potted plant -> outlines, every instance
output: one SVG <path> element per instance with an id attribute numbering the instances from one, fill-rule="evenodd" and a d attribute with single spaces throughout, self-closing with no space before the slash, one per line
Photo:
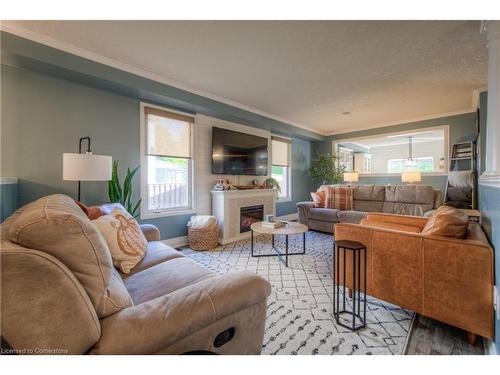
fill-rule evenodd
<path id="1" fill-rule="evenodd" d="M 318 152 L 315 159 L 312 162 L 309 172 L 314 179 L 321 179 L 323 185 L 330 184 L 334 184 L 339 183 L 343 181 L 343 174 L 345 170 L 345 167 L 339 165 L 337 156 L 329 153 L 322 153 Z"/>
<path id="2" fill-rule="evenodd" d="M 141 203 L 141 199 L 138 200 L 136 204 L 132 204 L 132 180 L 135 174 L 139 168 L 139 166 L 131 170 L 127 167 L 127 171 L 122 187 L 118 174 L 118 161 L 114 159 L 112 166 L 112 179 L 108 183 L 108 192 L 110 203 L 118 203 L 122 204 L 125 208 L 134 218 L 138 217 L 138 210 Z"/>
<path id="3" fill-rule="evenodd" d="M 262 185 L 264 189 L 276 189 L 278 193 L 281 193 L 281 189 L 279 184 L 277 180 L 275 178 L 269 177 L 265 179 Z"/>

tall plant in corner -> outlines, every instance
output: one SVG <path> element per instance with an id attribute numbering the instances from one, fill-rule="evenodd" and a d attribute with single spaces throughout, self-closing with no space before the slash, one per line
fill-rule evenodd
<path id="1" fill-rule="evenodd" d="M 330 184 L 334 184 L 339 183 L 343 181 L 343 174 L 345 170 L 345 167 L 339 165 L 337 156 L 327 153 L 320 153 L 318 152 L 315 159 L 312 162 L 309 172 L 313 178 L 317 179 L 321 179 L 323 185 Z"/>
<path id="2" fill-rule="evenodd" d="M 139 168 L 139 166 L 131 170 L 127 167 L 127 172 L 123 184 L 123 186 L 121 185 L 118 173 L 118 161 L 113 159 L 112 172 L 112 179 L 108 183 L 108 191 L 109 199 L 111 203 L 118 203 L 122 204 L 125 208 L 134 218 L 138 217 L 138 210 L 141 203 L 141 199 L 139 199 L 135 205 L 132 202 L 132 180 L 135 174 Z"/>

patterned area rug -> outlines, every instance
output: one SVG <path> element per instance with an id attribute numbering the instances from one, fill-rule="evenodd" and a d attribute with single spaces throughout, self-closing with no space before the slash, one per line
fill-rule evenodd
<path id="1" fill-rule="evenodd" d="M 285 267 L 276 257 L 251 257 L 249 240 L 237 242 L 208 251 L 200 252 L 185 248 L 181 252 L 214 271 L 222 274 L 233 270 L 247 270 L 255 272 L 268 280 L 272 286 L 272 293 L 268 300 L 266 327 L 262 354 L 402 354 L 414 316 L 413 312 L 368 296 L 366 327 L 354 333 L 334 323 L 332 298 L 333 290 L 331 269 L 332 265 L 333 239 L 331 235 L 314 232 L 306 232 L 306 254 L 289 257 L 289 268 Z M 260 236 L 255 238 L 255 252 L 271 253 L 269 236 Z M 290 237 L 290 252 L 300 252 L 302 248 L 302 235 Z M 276 244 L 284 250 L 284 238 L 276 238 Z"/>

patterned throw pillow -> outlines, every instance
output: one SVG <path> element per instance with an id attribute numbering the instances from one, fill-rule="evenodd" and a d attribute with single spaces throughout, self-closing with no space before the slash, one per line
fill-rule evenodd
<path id="1" fill-rule="evenodd" d="M 325 208 L 330 208 L 337 209 L 343 211 L 348 211 L 353 210 L 353 192 L 351 187 L 327 186 L 325 190 L 325 197 L 326 195 L 325 204 Z"/>
<path id="2" fill-rule="evenodd" d="M 314 203 L 314 207 L 319 208 L 324 208 L 325 206 L 325 192 L 321 191 L 317 191 L 319 192 L 312 192 L 310 193 L 311 197 L 312 198 Z"/>
<path id="3" fill-rule="evenodd" d="M 110 214 L 102 216 L 93 221 L 106 240 L 112 256 L 114 266 L 121 269 L 123 273 L 127 274 L 137 263 L 141 261 L 145 254 L 147 249 L 147 241 L 138 223 L 126 210 L 119 208 L 115 208 Z"/>

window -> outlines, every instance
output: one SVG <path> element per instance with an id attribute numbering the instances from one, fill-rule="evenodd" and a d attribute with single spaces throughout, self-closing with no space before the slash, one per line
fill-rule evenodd
<path id="1" fill-rule="evenodd" d="M 280 200 L 284 200 L 291 199 L 290 182 L 290 157 L 291 141 L 288 139 L 272 136 L 272 172 L 271 176 L 278 181 L 281 189 L 279 197 Z"/>
<path id="2" fill-rule="evenodd" d="M 155 106 L 141 105 L 143 112 L 143 119 L 142 140 L 143 146 L 141 195 L 142 199 L 141 217 L 166 215 L 176 213 L 182 213 L 192 209 L 192 148 L 191 129 L 195 118 L 159 108 Z"/>
<path id="3" fill-rule="evenodd" d="M 418 171 L 428 174 L 439 174 L 446 173 L 446 168 L 448 157 L 448 126 L 441 126 L 437 127 L 403 132 L 364 137 L 353 139 L 334 141 L 332 145 L 333 151 L 337 156 L 339 165 L 345 167 L 346 172 L 354 171 L 364 175 L 382 175 L 399 174 L 406 171 Z"/>
<path id="4" fill-rule="evenodd" d="M 434 157 L 422 157 L 420 158 L 414 158 L 416 165 L 409 165 L 405 159 L 392 159 L 388 160 L 388 173 L 399 173 L 409 171 L 433 172 L 434 164 Z"/>

